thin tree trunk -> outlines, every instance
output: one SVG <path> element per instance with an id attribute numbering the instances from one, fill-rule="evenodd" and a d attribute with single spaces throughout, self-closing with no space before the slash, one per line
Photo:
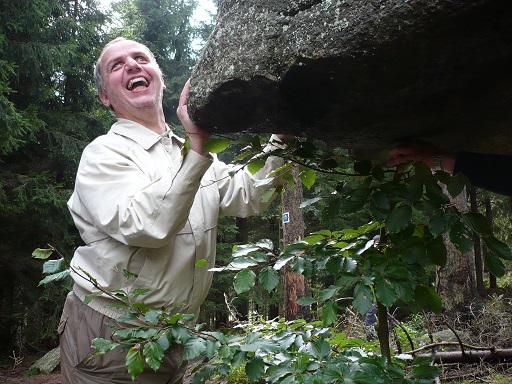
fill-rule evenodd
<path id="1" fill-rule="evenodd" d="M 443 312 L 452 319 L 462 312 L 472 303 L 480 300 L 476 289 L 476 285 L 470 259 L 474 258 L 471 252 L 467 254 L 461 254 L 450 241 L 448 234 L 443 234 L 443 238 L 447 252 L 447 261 L 445 265 L 437 268 L 437 278 L 436 287 L 437 293 L 441 296 L 443 304 Z M 451 198 L 452 203 L 462 212 L 466 210 L 467 192 L 462 192 L 459 196 Z"/>
<path id="2" fill-rule="evenodd" d="M 483 270 L 482 255 L 481 240 L 479 235 L 475 233 L 473 236 L 474 240 L 474 260 L 476 280 L 476 284 L 477 290 L 480 295 L 484 294 L 485 289 L 483 277 Z M 478 213 L 477 196 L 477 188 L 472 186 L 470 192 L 471 212 L 475 214 Z"/>
<path id="3" fill-rule="evenodd" d="M 286 220 L 283 219 L 283 245 L 289 244 L 304 237 L 304 222 L 302 210 L 299 207 L 303 200 L 302 184 L 298 176 L 298 166 L 295 165 L 292 172 L 295 180 L 295 186 L 287 188 L 282 197 L 282 208 L 283 216 Z M 310 314 L 309 307 L 303 307 L 297 304 L 297 300 L 302 297 L 307 295 L 307 286 L 305 278 L 302 274 L 297 274 L 292 271 L 289 266 L 286 266 L 284 274 L 284 316 L 286 320 L 294 320 L 300 318 L 308 319 Z"/>
<path id="4" fill-rule="evenodd" d="M 381 355 L 386 358 L 386 360 L 389 364 L 391 361 L 391 355 L 390 346 L 389 333 L 388 314 L 387 309 L 384 305 L 377 301 L 377 311 L 378 322 L 377 333 L 380 345 Z"/>
<path id="5" fill-rule="evenodd" d="M 491 228 L 493 227 L 493 223 L 492 208 L 490 198 L 488 194 L 487 194 L 485 198 L 485 208 L 487 221 L 488 221 Z M 489 276 L 489 285 L 490 289 L 494 289 L 497 288 L 497 283 L 496 276 L 495 276 L 490 273 Z"/>

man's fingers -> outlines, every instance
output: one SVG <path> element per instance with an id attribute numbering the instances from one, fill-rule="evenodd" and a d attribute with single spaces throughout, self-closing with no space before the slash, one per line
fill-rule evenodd
<path id="1" fill-rule="evenodd" d="M 179 104 L 178 108 L 183 107 L 181 106 L 186 106 L 187 102 L 188 93 L 190 85 L 190 79 L 188 79 L 184 86 L 184 87 L 180 95 Z"/>

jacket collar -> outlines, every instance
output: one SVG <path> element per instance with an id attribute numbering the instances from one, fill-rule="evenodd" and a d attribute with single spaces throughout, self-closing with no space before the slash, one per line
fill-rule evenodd
<path id="1" fill-rule="evenodd" d="M 118 118 L 111 128 L 111 132 L 128 138 L 134 141 L 147 150 L 162 139 L 168 134 L 160 135 L 142 125 L 131 120 Z M 173 133 L 169 131 L 168 136 L 181 145 L 183 141 Z"/>

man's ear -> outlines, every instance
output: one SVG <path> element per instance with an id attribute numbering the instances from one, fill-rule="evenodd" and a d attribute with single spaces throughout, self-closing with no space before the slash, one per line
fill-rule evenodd
<path id="1" fill-rule="evenodd" d="M 100 99 L 105 106 L 107 107 L 111 107 L 111 104 L 109 99 L 106 93 L 102 92 L 99 92 L 98 94 Z"/>

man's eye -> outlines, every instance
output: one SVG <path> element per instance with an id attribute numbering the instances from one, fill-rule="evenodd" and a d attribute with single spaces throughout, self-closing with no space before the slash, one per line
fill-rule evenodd
<path id="1" fill-rule="evenodd" d="M 121 66 L 121 63 L 116 63 L 112 65 L 111 69 L 112 71 L 115 70 Z"/>
<path id="2" fill-rule="evenodd" d="M 141 62 L 147 62 L 147 59 L 145 57 L 141 56 L 140 56 L 136 58 L 136 61 Z"/>

